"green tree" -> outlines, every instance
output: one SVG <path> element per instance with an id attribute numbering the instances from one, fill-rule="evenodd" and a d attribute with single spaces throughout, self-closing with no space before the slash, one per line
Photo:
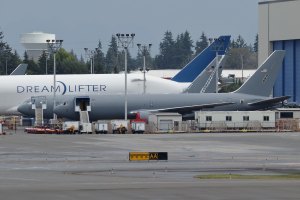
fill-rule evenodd
<path id="1" fill-rule="evenodd" d="M 227 93 L 232 92 L 238 89 L 242 84 L 242 83 L 240 80 L 234 83 L 232 83 L 228 85 L 223 86 L 220 90 L 219 92 L 222 93 Z"/>
<path id="2" fill-rule="evenodd" d="M 48 53 L 45 51 L 44 50 L 38 60 L 38 64 L 41 69 L 45 68 L 44 69 L 44 74 L 48 74 L 49 65 L 48 60 Z M 47 72 L 46 70 L 47 68 Z"/>
<path id="3" fill-rule="evenodd" d="M 112 36 L 110 44 L 106 54 L 105 70 L 103 70 L 107 73 L 118 73 L 120 71 L 118 61 L 119 53 L 118 51 L 117 40 L 115 36 Z"/>
<path id="4" fill-rule="evenodd" d="M 196 53 L 195 51 L 195 56 L 199 54 L 201 52 L 207 47 L 208 47 L 209 43 L 208 44 L 208 39 L 204 32 L 203 31 L 200 37 L 200 41 L 197 41 L 196 44 L 195 49 Z"/>
<path id="5" fill-rule="evenodd" d="M 237 39 L 232 39 L 231 42 L 230 47 L 227 53 L 227 57 L 224 66 L 224 68 L 231 69 L 256 69 L 257 67 L 257 54 L 251 44 L 247 45 L 242 36 L 240 34 Z"/>
<path id="6" fill-rule="evenodd" d="M 258 52 L 258 41 L 259 37 L 258 39 L 258 34 L 256 34 L 253 48 L 254 52 Z"/>
<path id="7" fill-rule="evenodd" d="M 56 70 L 57 74 L 85 74 L 89 72 L 85 64 L 79 61 L 78 60 L 75 54 L 71 52 L 70 53 L 65 50 L 66 49 L 61 48 L 56 54 Z"/>
<path id="8" fill-rule="evenodd" d="M 231 48 L 228 53 L 227 59 L 226 59 L 224 68 L 231 69 L 253 69 L 257 68 L 257 55 L 255 52 L 251 51 L 251 48 L 249 47 L 246 47 L 242 48 Z"/>
<path id="9" fill-rule="evenodd" d="M 231 39 L 230 46 L 229 44 L 229 49 L 236 48 L 237 48 L 237 45 L 234 39 Z"/>
<path id="10" fill-rule="evenodd" d="M 173 68 L 175 67 L 174 62 L 175 44 L 172 33 L 170 31 L 166 31 L 164 35 L 163 41 L 160 44 L 160 54 L 156 56 L 155 61 L 156 66 L 159 68 Z"/>
<path id="11" fill-rule="evenodd" d="M 12 52 L 12 48 L 4 41 L 4 35 L 2 31 L 0 31 L 0 74 L 10 74 L 21 61 L 16 51 L 15 50 L 13 54 Z"/>
<path id="12" fill-rule="evenodd" d="M 247 45 L 241 35 L 238 35 L 238 37 L 236 41 L 236 45 L 235 48 L 243 48 L 247 47 Z"/>
<path id="13" fill-rule="evenodd" d="M 29 57 L 26 51 L 24 52 L 24 56 L 23 63 L 24 63 L 28 64 L 27 73 L 28 74 L 32 75 L 33 74 L 41 74 L 42 72 L 41 68 L 39 66 L 32 58 L 30 60 Z"/>
<path id="14" fill-rule="evenodd" d="M 185 32 L 178 35 L 176 40 L 175 47 L 175 51 L 173 56 L 174 62 L 172 63 L 175 67 L 176 68 L 180 68 L 190 61 L 192 57 L 193 53 L 192 49 L 193 45 L 193 41 L 191 39 L 189 32 L 185 31 Z"/>
<path id="15" fill-rule="evenodd" d="M 94 67 L 95 73 L 105 73 L 105 60 L 104 53 L 102 51 L 102 45 L 100 40 L 99 40 L 94 57 Z"/>

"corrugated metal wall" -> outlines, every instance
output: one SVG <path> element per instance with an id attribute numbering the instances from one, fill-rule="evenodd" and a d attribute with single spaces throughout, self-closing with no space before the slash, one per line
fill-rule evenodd
<path id="1" fill-rule="evenodd" d="M 273 49 L 276 50 L 286 50 L 286 53 L 285 58 L 283 63 L 283 67 L 276 81 L 273 92 L 274 96 L 281 96 L 288 95 L 292 96 L 289 101 L 293 102 L 297 102 L 300 103 L 300 40 L 287 40 L 285 41 L 274 41 L 273 44 Z"/>

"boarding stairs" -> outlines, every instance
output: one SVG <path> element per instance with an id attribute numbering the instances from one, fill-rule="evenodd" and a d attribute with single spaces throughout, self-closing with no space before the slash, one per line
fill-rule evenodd
<path id="1" fill-rule="evenodd" d="M 80 123 L 89 123 L 89 115 L 88 111 L 81 111 L 79 112 L 80 116 Z"/>
<path id="2" fill-rule="evenodd" d="M 42 126 L 43 124 L 43 109 L 41 106 L 40 108 L 36 108 L 35 111 L 35 126 Z"/>

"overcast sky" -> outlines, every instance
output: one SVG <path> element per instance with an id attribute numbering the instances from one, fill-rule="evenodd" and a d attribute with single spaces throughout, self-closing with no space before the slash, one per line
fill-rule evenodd
<path id="1" fill-rule="evenodd" d="M 235 38 L 240 34 L 243 36 L 247 43 L 253 43 L 258 30 L 258 4 L 259 0 L 74 0 L 70 1 L 64 0 L 1 0 L 0 11 L 0 30 L 4 32 L 5 40 L 14 49 L 23 56 L 24 49 L 20 43 L 20 34 L 38 31 L 56 34 L 56 39 L 64 39 L 63 47 L 68 50 L 73 49 L 78 55 L 83 54 L 83 47 L 95 48 L 100 39 L 105 53 L 112 35 L 119 33 L 135 33 L 136 35 L 134 42 L 144 44 L 153 43 L 152 54 L 157 54 L 164 33 L 168 30 L 173 33 L 174 39 L 180 32 L 189 31 L 194 42 L 199 39 L 200 35 L 204 31 L 208 37 L 217 37 L 223 34 L 228 34 Z"/>

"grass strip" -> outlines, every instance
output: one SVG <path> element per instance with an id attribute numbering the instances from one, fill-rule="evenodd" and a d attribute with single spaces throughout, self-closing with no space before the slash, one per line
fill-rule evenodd
<path id="1" fill-rule="evenodd" d="M 250 175 L 232 174 L 214 174 L 200 175 L 196 176 L 196 178 L 203 179 L 226 179 L 245 180 L 284 180 L 300 180 L 300 174 L 296 173 L 298 174 L 291 174 L 273 175 Z"/>

